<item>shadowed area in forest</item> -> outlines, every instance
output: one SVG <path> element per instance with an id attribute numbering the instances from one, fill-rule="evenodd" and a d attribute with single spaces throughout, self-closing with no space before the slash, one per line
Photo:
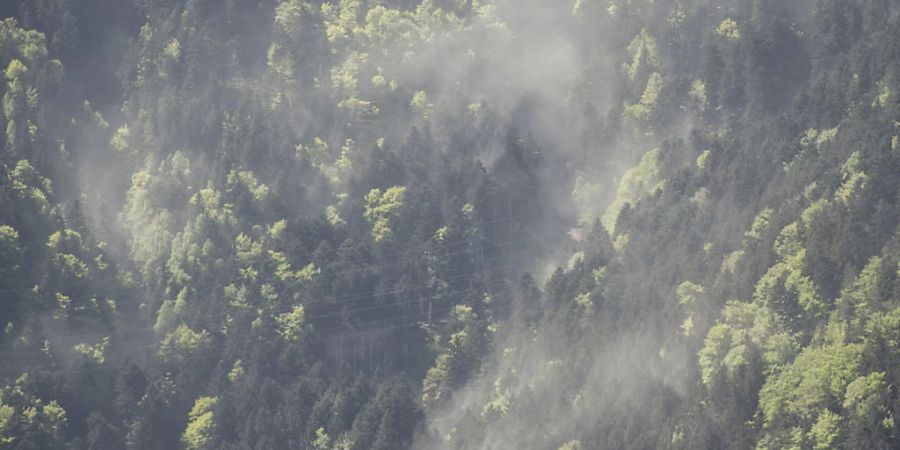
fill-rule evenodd
<path id="1" fill-rule="evenodd" d="M 9 0 L 0 3 L 0 358 L 0 448 L 145 449 L 309 448 L 314 449 L 862 448 L 885 449 L 900 447 L 900 230 L 900 46 L 900 6 L 891 0 L 611 0 Z"/>

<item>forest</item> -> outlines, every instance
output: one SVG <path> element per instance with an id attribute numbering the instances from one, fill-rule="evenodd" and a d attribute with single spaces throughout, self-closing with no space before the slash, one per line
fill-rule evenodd
<path id="1" fill-rule="evenodd" d="M 900 449 L 900 0 L 0 0 L 0 449 L 485 449 Z"/>

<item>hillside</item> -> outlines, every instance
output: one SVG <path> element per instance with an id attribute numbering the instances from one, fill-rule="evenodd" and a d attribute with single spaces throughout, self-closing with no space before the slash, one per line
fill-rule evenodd
<path id="1" fill-rule="evenodd" d="M 21 449 L 406 449 L 768 449 L 900 449 L 900 124 L 900 3 L 890 0 L 567 0 L 2 0 L 0 9 L 0 316 L 0 448 Z"/>

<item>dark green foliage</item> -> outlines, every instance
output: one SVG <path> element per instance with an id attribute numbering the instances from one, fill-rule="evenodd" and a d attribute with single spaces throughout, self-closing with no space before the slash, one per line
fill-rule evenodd
<path id="1" fill-rule="evenodd" d="M 413 1 L 15 0 L 0 3 L 0 398 L 0 448 L 295 448 L 332 449 L 477 448 L 900 448 L 900 188 L 900 8 L 889 0 L 697 1 Z"/>

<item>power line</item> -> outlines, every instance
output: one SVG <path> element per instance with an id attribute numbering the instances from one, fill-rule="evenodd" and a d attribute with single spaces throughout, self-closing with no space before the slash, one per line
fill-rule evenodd
<path id="1" fill-rule="evenodd" d="M 340 328 L 334 328 L 321 330 L 327 337 L 322 340 L 334 343 L 340 339 L 352 338 L 385 332 L 395 330 L 409 328 L 416 328 L 421 325 L 417 322 L 409 323 L 393 324 L 377 328 L 372 328 L 361 331 L 349 333 L 342 333 L 339 335 L 333 335 L 332 332 L 340 330 Z M 30 365 L 24 372 L 39 370 L 53 370 L 55 374 L 66 374 L 88 372 L 112 372 L 121 370 L 123 367 L 85 367 L 76 369 L 72 368 L 61 370 L 57 369 L 60 364 L 54 360 L 48 364 L 38 365 Z M 152 343 L 157 339 L 153 335 L 151 339 L 141 338 L 131 338 L 119 339 L 115 341 L 110 341 L 111 344 L 116 345 L 126 344 L 131 346 L 143 343 Z M 370 322 L 375 324 L 392 322 L 398 320 L 420 317 L 421 313 L 413 313 L 409 314 L 388 317 Z M 456 305 L 452 305 L 447 308 L 440 310 L 438 314 L 447 314 L 453 310 Z"/>
<path id="2" fill-rule="evenodd" d="M 429 287 L 430 282 L 425 282 L 412 285 L 393 291 L 372 291 L 347 295 L 342 297 L 337 297 L 328 304 L 339 304 L 351 302 L 357 299 L 379 294 L 386 295 L 401 293 L 406 291 Z M 104 297 L 115 300 L 118 294 L 125 294 L 134 293 L 133 288 L 127 288 L 111 295 L 107 294 L 88 294 L 80 296 L 66 296 L 71 300 L 89 300 Z M 523 237 L 518 239 L 513 239 L 493 245 L 482 247 L 495 250 L 519 243 L 531 241 L 533 237 Z M 328 275 L 335 276 L 343 275 L 370 269 L 374 267 L 386 267 L 378 264 L 367 263 L 368 267 L 329 272 Z M 534 232 L 522 227 L 515 227 L 523 234 L 528 233 L 534 237 L 563 236 L 555 231 Z M 15 306 L 19 304 L 33 303 L 32 299 L 23 299 L 19 302 L 6 302 L 3 306 Z M 446 257 L 469 253 L 469 249 L 446 253 L 440 255 Z M 445 278 L 444 281 L 452 281 L 465 274 Z M 10 316 L 0 314 L 0 318 L 10 319 Z M 490 270 L 480 272 L 489 273 Z"/>
<path id="3" fill-rule="evenodd" d="M 346 314 L 351 315 L 361 312 L 371 311 L 410 304 L 422 301 L 434 300 L 433 296 L 429 295 L 404 299 L 396 301 L 346 310 L 331 311 L 326 313 L 305 315 L 305 320 L 312 320 L 325 318 L 338 317 Z M 203 324 L 208 325 L 216 325 L 219 320 L 225 319 L 234 314 L 234 312 L 229 311 L 207 316 L 200 320 L 195 320 L 188 324 L 195 326 Z M 474 272 L 460 275 L 460 277 L 470 278 L 482 275 L 486 273 L 499 273 L 508 271 L 521 269 L 527 266 L 526 264 L 516 264 L 508 266 L 479 272 Z M 448 292 L 443 295 L 450 297 L 471 292 L 468 288 L 465 288 Z M 152 334 L 149 338 L 139 340 L 134 343 L 141 342 L 154 342 L 160 338 Z M 19 354 L 19 352 L 7 352 L 5 353 L 0 353 L 0 356 L 5 357 L 14 356 Z M 118 339 L 117 342 L 130 342 L 126 339 Z M 412 314 L 421 318 L 422 312 Z M 371 294 L 369 298 L 374 298 L 374 293 Z M 340 329 L 344 327 L 339 327 L 334 330 Z"/>

